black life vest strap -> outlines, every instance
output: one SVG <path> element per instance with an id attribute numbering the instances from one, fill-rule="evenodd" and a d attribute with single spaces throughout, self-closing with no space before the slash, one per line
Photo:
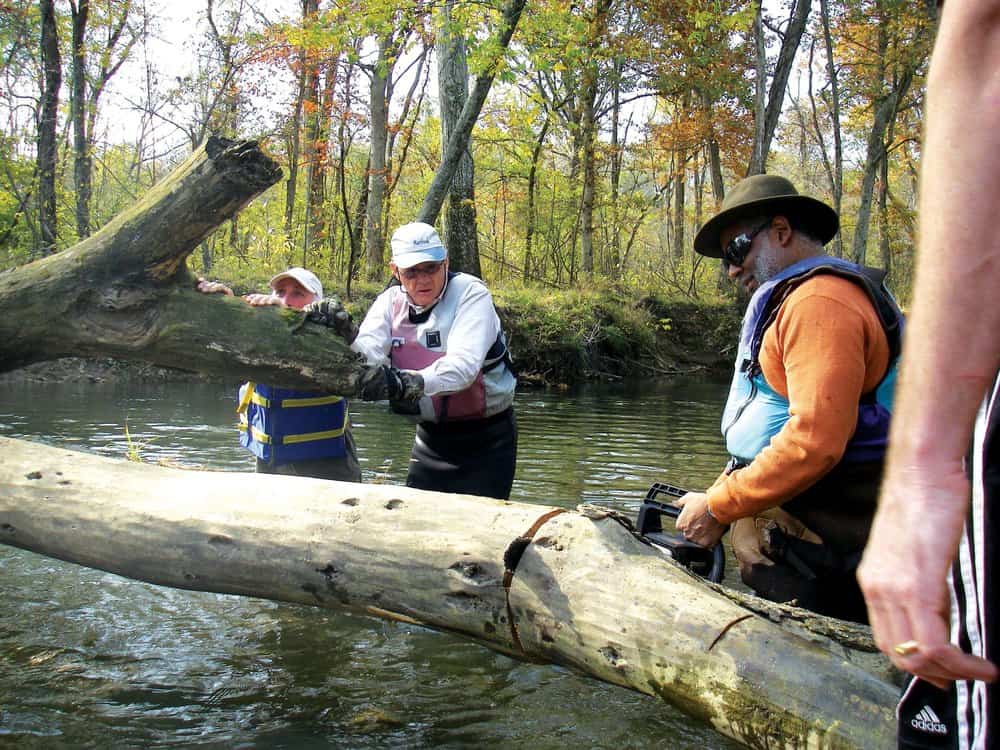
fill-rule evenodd
<path id="1" fill-rule="evenodd" d="M 902 333 L 900 322 L 902 315 L 885 286 L 884 282 L 887 272 L 883 269 L 861 266 L 859 272 L 827 265 L 821 265 L 783 282 L 771 293 L 767 307 L 762 316 L 765 320 L 761 332 L 767 329 L 774 321 L 781 306 L 795 288 L 812 277 L 823 274 L 831 274 L 857 283 L 865 292 L 871 302 L 886 335 L 889 347 L 889 357 L 890 365 L 899 355 L 902 348 Z M 759 352 L 755 351 L 751 353 L 755 361 Z"/>

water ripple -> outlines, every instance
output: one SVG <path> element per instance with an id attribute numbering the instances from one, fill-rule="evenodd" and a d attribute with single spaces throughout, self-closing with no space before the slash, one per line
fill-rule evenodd
<path id="1" fill-rule="evenodd" d="M 736 748 L 730 742 L 655 699 L 596 682 L 557 667 L 522 664 L 461 639 L 405 625 L 246 598 L 160 588 L 0 546 L 5 595 L 0 600 L 0 742 L 25 747 L 269 747 L 378 749 L 516 747 L 553 748 Z M 519 458 L 512 499 L 571 507 L 581 502 L 599 503 L 633 512 L 653 480 L 704 488 L 725 463 L 717 423 L 725 387 L 717 382 L 591 388 L 574 394 L 528 392 L 518 395 Z M 117 457 L 136 450 L 143 459 L 232 471 L 249 471 L 253 464 L 236 442 L 233 386 L 119 384 L 13 385 L 0 394 L 0 435 L 31 438 Z M 366 481 L 404 482 L 414 427 L 379 404 L 351 404 L 352 419 Z"/>

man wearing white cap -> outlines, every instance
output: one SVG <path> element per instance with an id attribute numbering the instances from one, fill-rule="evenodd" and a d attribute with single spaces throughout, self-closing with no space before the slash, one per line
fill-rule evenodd
<path id="1" fill-rule="evenodd" d="M 393 410 L 416 417 L 418 424 L 406 485 L 418 488 L 508 499 L 516 465 L 517 430 L 513 407 L 516 382 L 501 325 L 489 291 L 480 279 L 466 273 L 449 273 L 447 251 L 433 226 L 417 222 L 401 226 L 392 236 L 390 268 L 395 282 L 375 299 L 350 346 L 367 357 L 369 368 L 360 381 L 361 398 L 372 401 L 388 399 Z"/>
<path id="2" fill-rule="evenodd" d="M 347 399 L 332 394 L 279 388 L 249 382 L 241 387 L 239 394 L 240 443 L 256 457 L 256 471 L 263 473 L 313 477 L 330 480 L 360 482 L 361 474 L 350 426 Z M 282 306 L 301 310 L 323 298 L 323 287 L 318 277 L 306 268 L 294 267 L 274 276 L 269 283 L 272 294 L 247 294 L 242 299 L 254 306 Z M 232 290 L 220 283 L 200 280 L 197 289 L 202 292 L 233 294 Z"/>

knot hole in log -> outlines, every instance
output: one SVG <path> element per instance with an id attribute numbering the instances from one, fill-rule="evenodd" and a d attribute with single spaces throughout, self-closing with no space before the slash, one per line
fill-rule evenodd
<path id="1" fill-rule="evenodd" d="M 453 571 L 467 581 L 479 585 L 496 582 L 495 577 L 491 575 L 478 563 L 470 561 L 458 561 L 449 566 L 449 571 Z"/>
<path id="2" fill-rule="evenodd" d="M 548 535 L 536 537 L 533 541 L 534 546 L 541 548 L 550 549 L 558 552 L 563 551 L 564 547 L 563 546 L 556 537 Z"/>
<path id="3" fill-rule="evenodd" d="M 316 568 L 315 571 L 323 576 L 327 592 L 337 600 L 343 604 L 348 604 L 350 599 L 346 592 L 340 584 L 338 580 L 342 578 L 342 572 L 335 567 L 332 563 L 328 563 L 324 568 Z M 302 588 L 313 595 L 318 600 L 322 600 L 317 588 L 311 584 L 304 584 Z"/>
<path id="4" fill-rule="evenodd" d="M 611 666 L 617 669 L 622 669 L 628 666 L 628 661 L 622 657 L 618 649 L 613 644 L 609 644 L 599 649 L 599 652 Z"/>

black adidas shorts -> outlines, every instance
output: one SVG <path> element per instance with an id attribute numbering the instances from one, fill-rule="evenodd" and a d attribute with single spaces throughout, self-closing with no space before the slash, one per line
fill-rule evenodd
<path id="1" fill-rule="evenodd" d="M 1000 515 L 1000 399 L 998 395 L 999 379 L 978 418 L 968 466 L 972 487 L 970 513 L 951 577 L 953 638 L 964 651 L 998 661 L 996 594 L 1000 543 L 1000 530 L 997 526 Z M 994 685 L 968 681 L 958 682 L 946 690 L 940 690 L 921 680 L 909 677 L 897 711 L 899 749 L 942 749 L 967 750 L 1000 747 L 1000 697 Z"/>

